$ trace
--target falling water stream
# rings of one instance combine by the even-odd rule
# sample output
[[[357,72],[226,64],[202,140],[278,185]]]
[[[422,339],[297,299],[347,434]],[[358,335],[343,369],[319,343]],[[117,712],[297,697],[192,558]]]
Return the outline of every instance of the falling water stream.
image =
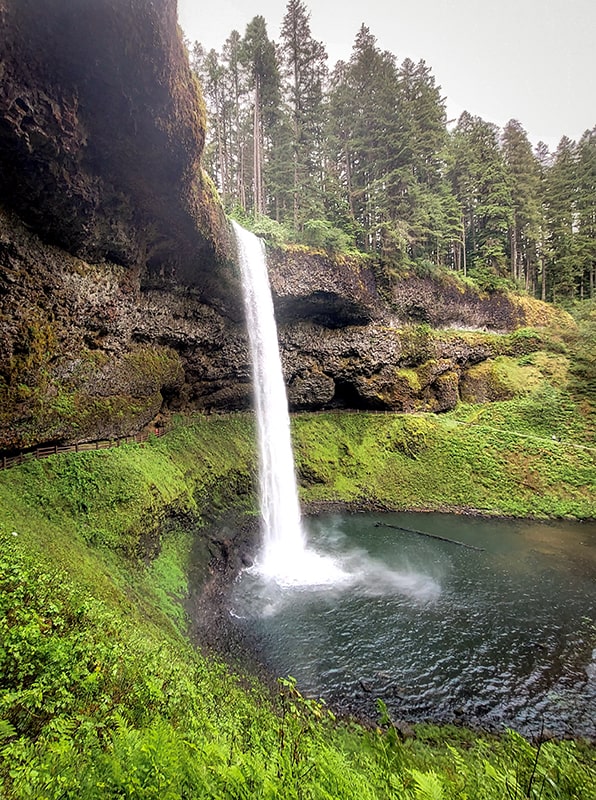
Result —
[[[263,542],[255,567],[259,574],[283,584],[296,585],[325,584],[339,580],[341,574],[329,557],[323,557],[308,548],[301,520],[292,449],[287,399],[278,342],[276,325],[263,241],[233,221],[242,278],[245,311],[250,349],[254,400],[258,435],[260,502]]]
[[[498,729],[509,726],[531,735],[539,732],[542,724],[558,735],[580,735],[596,740],[596,526],[458,517],[454,515],[356,515],[301,521],[291,444],[289,416],[263,244],[256,236],[235,225],[244,289],[258,431],[262,544],[254,566],[241,574],[232,591],[230,612],[272,671],[296,676],[302,689],[359,713],[375,714],[375,698],[382,697],[394,714],[410,719],[460,720]],[[391,525],[429,532],[484,548],[474,550],[396,530]]]

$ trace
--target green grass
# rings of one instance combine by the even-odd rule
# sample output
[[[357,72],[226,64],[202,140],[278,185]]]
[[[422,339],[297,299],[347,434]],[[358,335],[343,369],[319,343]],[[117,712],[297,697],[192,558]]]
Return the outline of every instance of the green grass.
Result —
[[[253,513],[254,436],[250,417],[240,416],[199,418],[148,444],[54,457],[0,473],[0,792],[3,799],[114,798],[404,798],[529,798],[590,800],[596,785],[593,747],[573,742],[546,742],[539,751],[514,733],[495,738],[449,727],[417,726],[414,737],[403,739],[381,706],[378,727],[371,729],[336,720],[322,705],[302,696],[291,679],[283,680],[275,693],[189,645],[181,600],[186,596],[195,542],[205,524],[234,503],[242,513]],[[304,499],[377,499],[399,506],[453,507],[464,505],[521,513],[531,507],[532,492],[515,486],[512,463],[529,475],[529,458],[543,483],[536,513],[593,514],[594,507],[583,484],[594,479],[594,454],[549,439],[522,440],[509,430],[486,426],[475,406],[448,417],[359,414],[302,415],[293,420]]]
[[[554,389],[544,401],[543,389],[529,397],[483,406],[462,406],[450,415],[403,415],[354,413],[299,415],[294,420],[295,452],[303,499],[307,501],[343,501],[380,504],[392,509],[411,508],[478,511],[486,513],[519,516],[592,518],[596,516],[596,445],[583,438],[582,421],[568,397],[559,398]]]

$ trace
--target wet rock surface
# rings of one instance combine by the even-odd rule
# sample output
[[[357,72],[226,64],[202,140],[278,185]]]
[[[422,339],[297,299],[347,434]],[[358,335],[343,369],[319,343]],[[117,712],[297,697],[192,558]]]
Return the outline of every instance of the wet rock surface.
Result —
[[[382,306],[372,269],[356,257],[311,253],[301,248],[289,248],[285,251],[273,250],[268,254],[268,266],[277,319],[282,323],[308,319],[325,327],[334,328],[350,325],[364,325],[382,314]]]
[[[5,204],[17,211],[43,238],[88,261],[104,260],[141,269],[147,276],[174,277],[178,282],[199,287],[207,300],[236,308],[233,274],[228,262],[230,247],[228,228],[218,201],[200,165],[205,133],[204,107],[197,82],[192,78],[177,23],[175,0],[96,0],[78,5],[67,0],[45,0],[42,8],[37,0],[0,0],[0,192]]]
[[[130,435],[147,425],[160,411],[211,410],[227,411],[249,408],[251,401],[251,376],[244,323],[207,304],[200,289],[169,281],[145,283],[141,271],[108,262],[90,263],[44,242],[11,212],[0,210],[0,449],[13,450],[47,442],[76,442]],[[292,410],[346,408],[409,411],[443,411],[454,407],[463,387],[475,382],[475,394],[482,398],[482,372],[470,370],[499,353],[499,337],[471,336],[408,324],[396,327],[380,302],[376,312],[387,316],[364,324],[349,324],[343,311],[332,326],[308,318],[281,322],[279,332],[282,360]],[[522,352],[539,348],[539,341],[526,337],[518,342]],[[314,281],[318,259],[313,264]]]
[[[511,297],[502,292],[482,293],[476,289],[444,276],[440,278],[423,278],[412,276],[406,280],[397,282],[391,289],[391,306],[399,322],[408,322],[428,324],[433,327],[446,328],[480,329],[498,332],[507,332],[525,324],[524,312],[512,301]]]
[[[77,442],[126,435],[144,428],[164,406],[176,410],[184,408],[236,408],[246,406],[249,396],[249,374],[243,326],[206,304],[197,288],[165,284],[161,288],[143,289],[139,273],[108,261],[95,265],[73,256],[33,235],[12,212],[0,211],[0,449],[14,450],[49,441]]]

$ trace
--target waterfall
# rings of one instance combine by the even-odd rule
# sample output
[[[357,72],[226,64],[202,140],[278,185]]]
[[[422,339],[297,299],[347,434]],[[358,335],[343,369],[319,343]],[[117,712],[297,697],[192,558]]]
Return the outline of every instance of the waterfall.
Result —
[[[263,241],[233,221],[241,272],[252,369],[254,402],[257,424],[259,460],[260,506],[262,521],[263,544],[258,564],[260,571],[270,576],[287,575],[288,566],[302,561],[306,548],[305,538],[302,527],[290,433],[290,423],[273,307]]]
[[[264,245],[260,239],[233,221],[241,276],[252,371],[254,403],[256,413],[259,459],[259,481],[263,544],[253,569],[265,579],[271,579],[281,586],[308,586],[335,585],[349,581],[350,577],[330,556],[322,555],[308,547],[301,520],[291,441],[290,423]]]

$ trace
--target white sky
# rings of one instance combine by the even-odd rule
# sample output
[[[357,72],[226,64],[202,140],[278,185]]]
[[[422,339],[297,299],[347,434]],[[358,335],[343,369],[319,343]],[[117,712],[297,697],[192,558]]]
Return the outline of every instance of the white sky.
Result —
[[[502,127],[511,117],[520,120],[534,145],[541,139],[554,150],[563,134],[575,140],[596,124],[596,0],[406,0],[402,3],[389,0],[304,0],[311,14],[312,35],[326,45],[330,68],[340,59],[349,59],[356,33],[363,22],[368,26],[382,48],[395,53],[399,64],[406,57],[427,62],[447,101],[448,118],[456,118],[464,109]],[[288,0],[178,0],[180,24],[187,38],[219,51],[232,30],[237,29],[243,35],[248,22],[259,13],[267,20],[269,38],[277,40]]]

